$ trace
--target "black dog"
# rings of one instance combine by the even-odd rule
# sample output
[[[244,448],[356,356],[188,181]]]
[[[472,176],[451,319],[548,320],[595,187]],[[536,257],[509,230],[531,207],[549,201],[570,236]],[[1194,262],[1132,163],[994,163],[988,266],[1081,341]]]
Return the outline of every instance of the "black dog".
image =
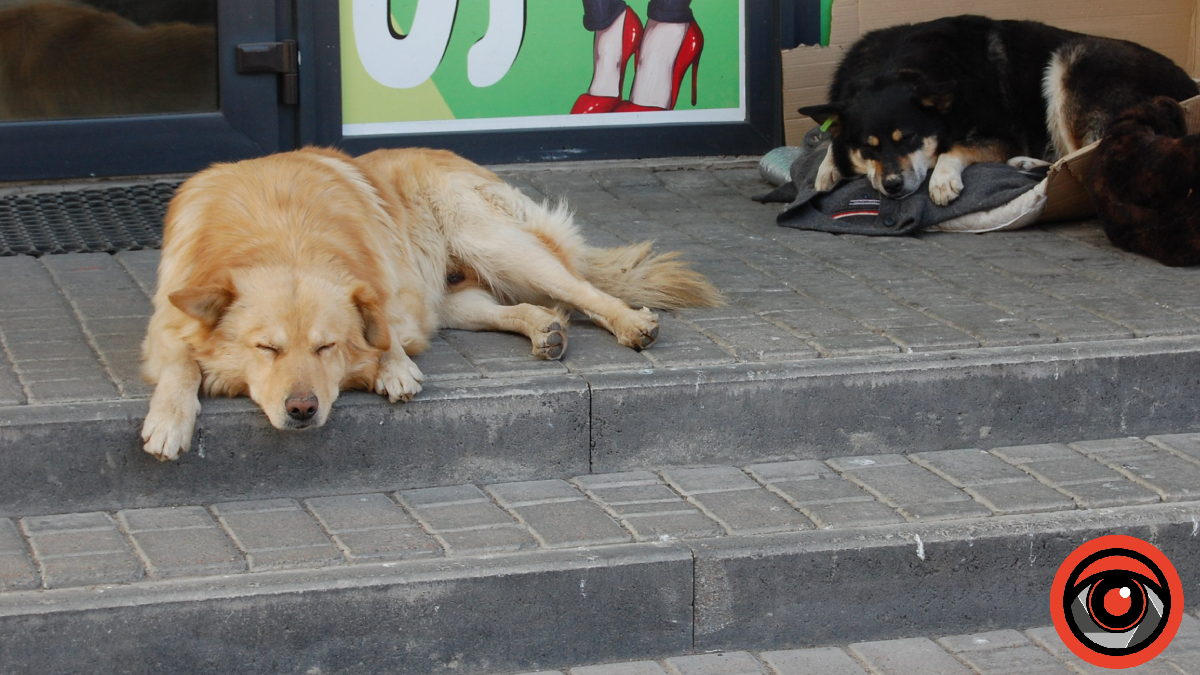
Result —
[[[929,174],[932,201],[945,206],[962,191],[961,170],[972,163],[1009,161],[1024,169],[1060,158],[1099,139],[1118,112],[1160,94],[1180,101],[1200,93],[1195,82],[1168,58],[1132,42],[1083,35],[1034,22],[994,20],[978,16],[961,16],[877,30],[864,35],[848,52],[836,72],[828,104],[799,109],[832,131],[835,137],[815,184],[818,190],[829,190],[842,176],[867,175],[875,189],[896,199],[917,191]]]
[[[1094,158],[1088,189],[1109,240],[1120,248],[1151,257],[1169,266],[1187,266],[1200,264],[1200,134],[1188,135],[1180,106],[1169,98],[1161,97],[1127,110],[1109,128],[1109,135],[1101,141]]]

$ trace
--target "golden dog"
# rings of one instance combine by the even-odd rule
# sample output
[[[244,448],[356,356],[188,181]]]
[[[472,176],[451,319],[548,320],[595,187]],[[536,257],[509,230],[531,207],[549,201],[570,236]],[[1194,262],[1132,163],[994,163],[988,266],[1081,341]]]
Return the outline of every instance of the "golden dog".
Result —
[[[153,314],[143,348],[145,379],[156,385],[142,432],[145,451],[161,459],[174,459],[189,446],[199,407],[198,393],[251,397],[279,430],[324,425],[340,389],[368,389],[400,402],[420,392],[423,376],[410,357],[420,353],[438,327],[516,332],[530,337],[536,357],[559,359],[567,346],[565,308],[577,309],[614,334],[621,344],[638,350],[653,344],[659,332],[657,317],[646,306],[665,308],[719,305],[721,295],[702,277],[669,254],[651,255],[649,243],[612,249],[585,246],[565,206],[552,207],[535,202],[481,167],[446,151],[383,149],[356,159],[331,150],[309,149],[209,168],[183,183],[168,210]]]

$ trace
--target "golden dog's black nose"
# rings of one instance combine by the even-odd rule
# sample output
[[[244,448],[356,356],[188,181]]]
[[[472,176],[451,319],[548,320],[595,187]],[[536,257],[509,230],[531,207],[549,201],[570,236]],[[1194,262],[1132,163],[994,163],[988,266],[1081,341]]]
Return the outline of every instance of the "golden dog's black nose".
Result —
[[[303,394],[293,394],[286,400],[285,405],[290,418],[297,421],[306,421],[312,418],[316,413],[319,405],[319,401],[316,395],[310,392]]]

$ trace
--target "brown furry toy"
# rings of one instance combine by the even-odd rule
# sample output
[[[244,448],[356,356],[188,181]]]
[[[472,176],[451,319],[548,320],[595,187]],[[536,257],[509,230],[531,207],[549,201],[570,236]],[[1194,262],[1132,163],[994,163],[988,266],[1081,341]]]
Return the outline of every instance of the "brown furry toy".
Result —
[[[1151,257],[1168,266],[1188,266],[1200,264],[1200,134],[1188,135],[1183,113],[1179,104],[1167,97],[1160,97],[1128,109],[1110,126],[1096,153],[1088,188],[1099,218],[1110,241],[1120,248]]]

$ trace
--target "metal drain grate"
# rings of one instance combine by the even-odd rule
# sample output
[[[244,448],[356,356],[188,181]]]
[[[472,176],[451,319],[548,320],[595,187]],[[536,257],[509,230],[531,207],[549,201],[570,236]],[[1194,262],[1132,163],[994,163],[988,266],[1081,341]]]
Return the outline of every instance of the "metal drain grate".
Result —
[[[0,256],[25,255],[37,256],[73,252],[110,252],[160,247],[165,210],[180,181],[163,181],[148,184],[85,190],[8,195],[0,198]]]

